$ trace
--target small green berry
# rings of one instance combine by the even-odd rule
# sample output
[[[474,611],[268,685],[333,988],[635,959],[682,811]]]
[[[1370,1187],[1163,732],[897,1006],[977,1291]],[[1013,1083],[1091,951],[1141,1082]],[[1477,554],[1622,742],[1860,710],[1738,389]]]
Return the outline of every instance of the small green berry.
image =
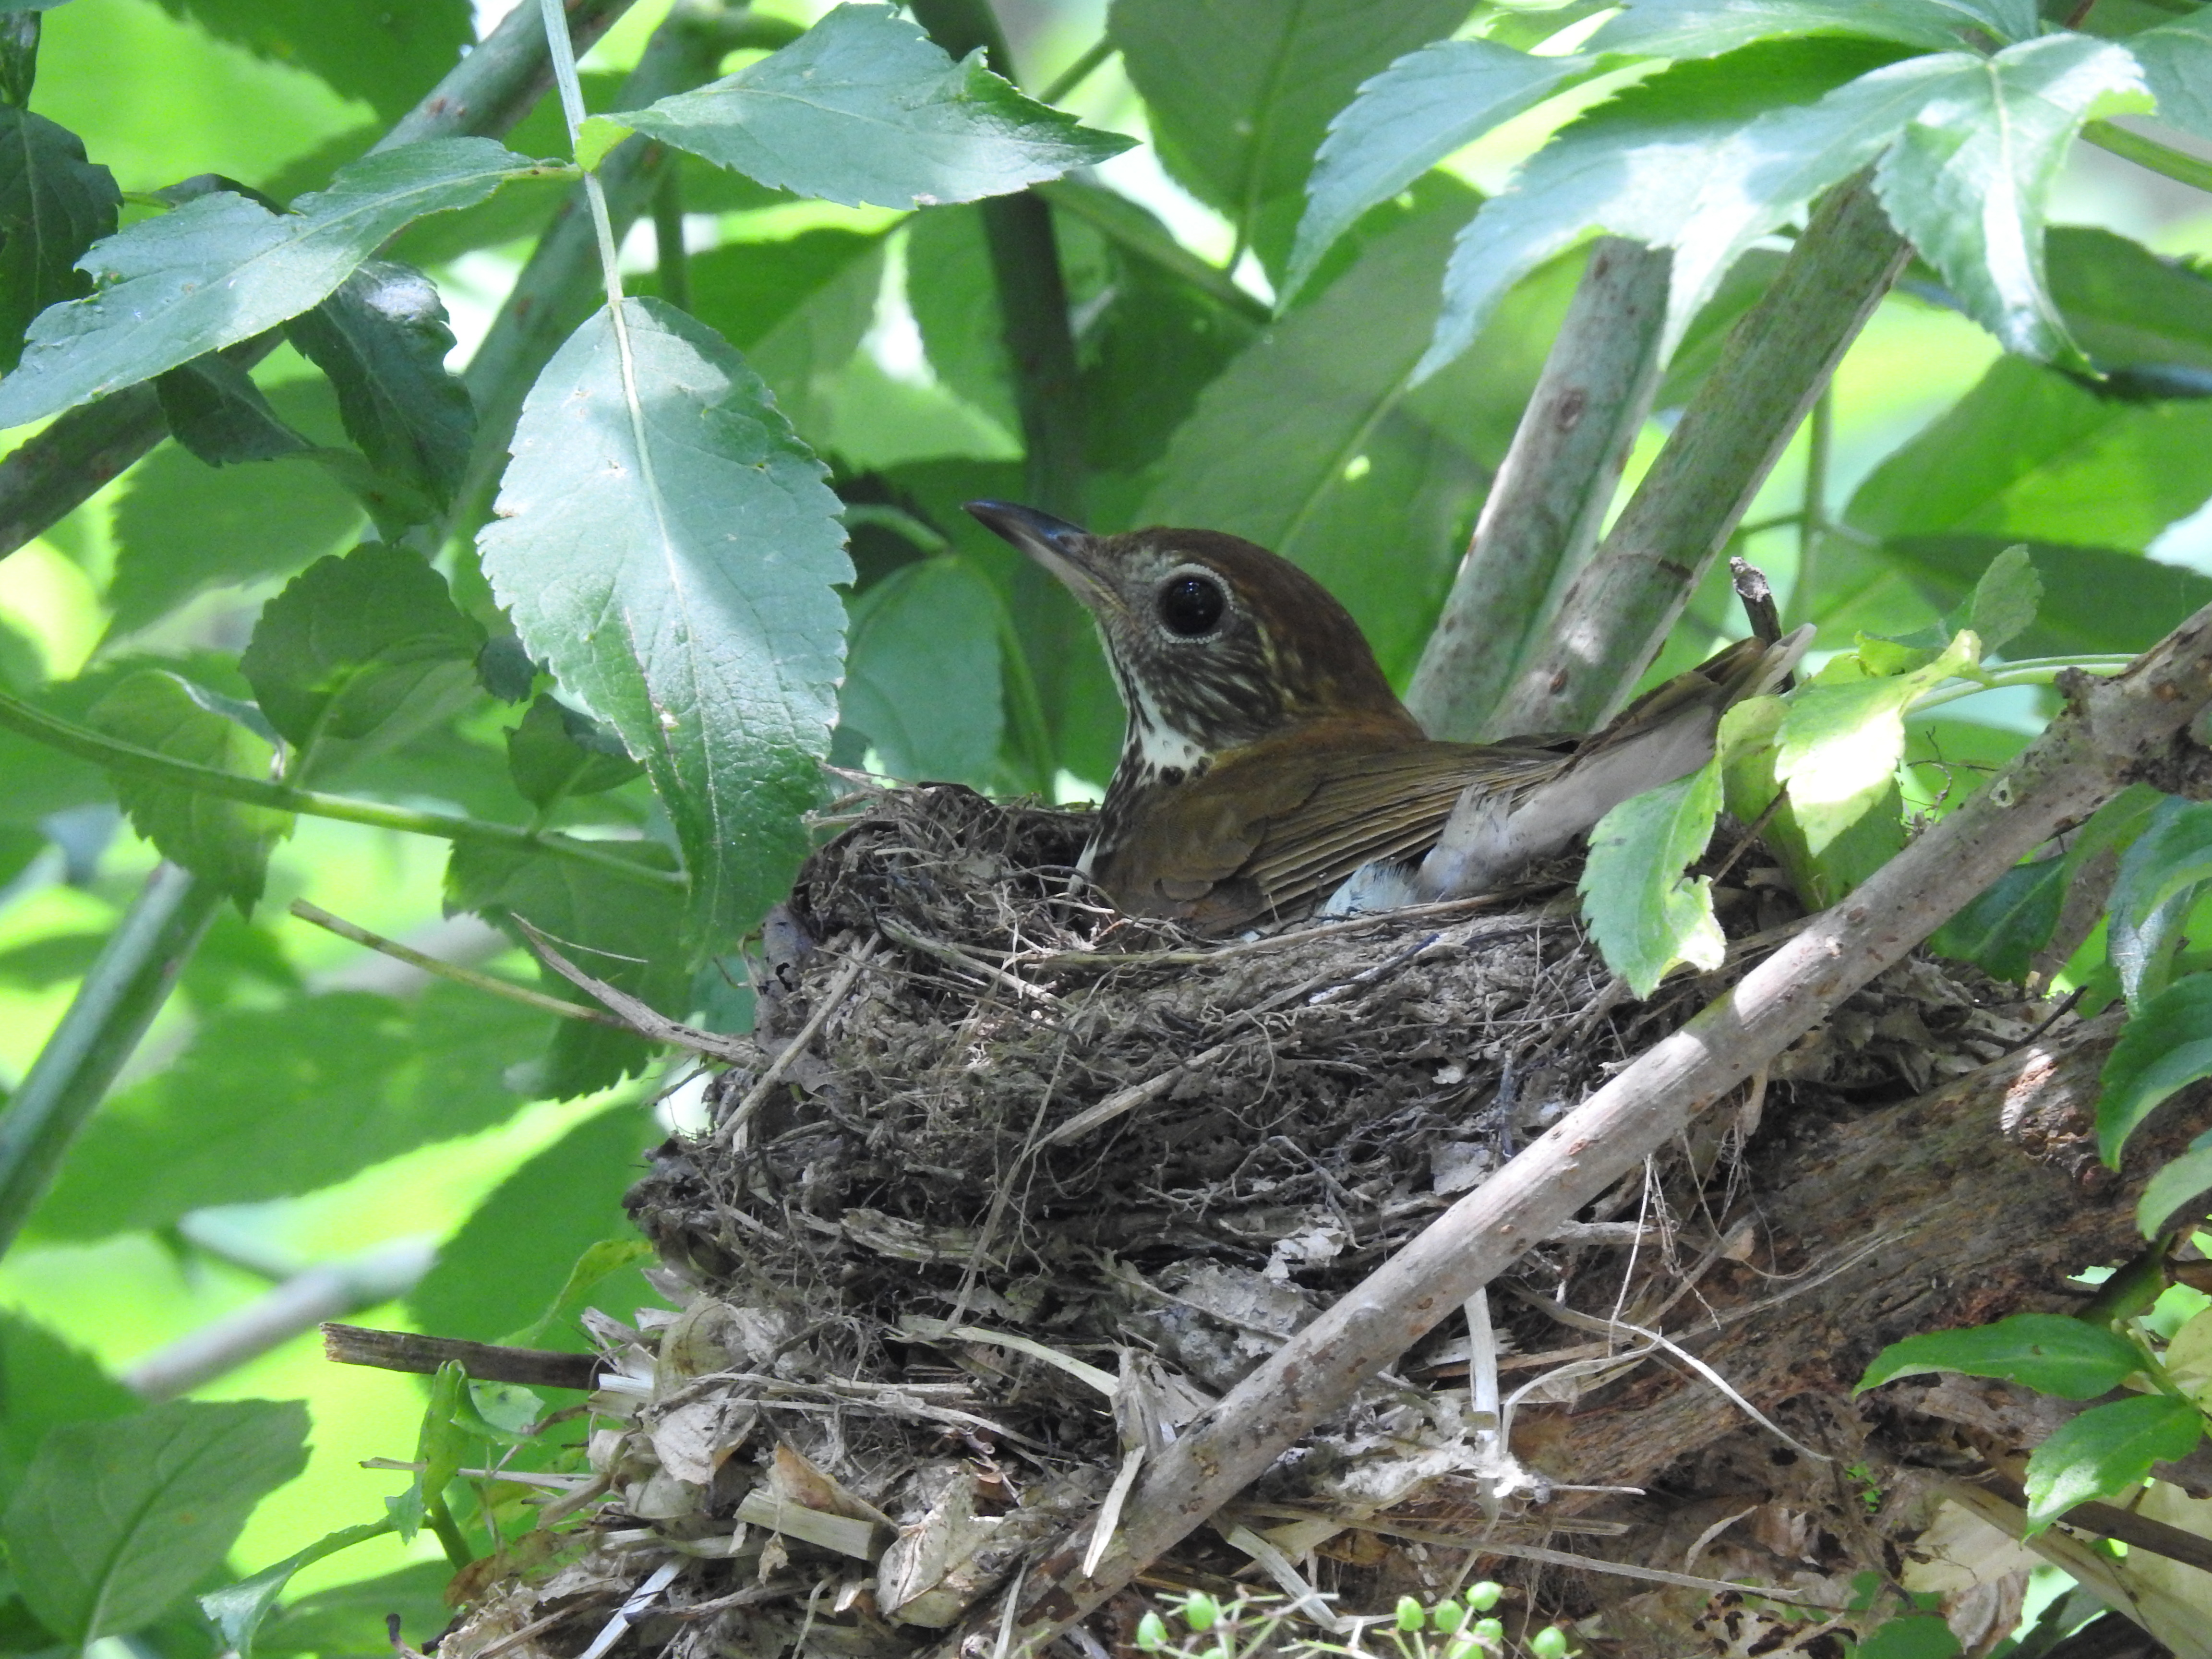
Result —
[[[1484,1618],[1475,1622],[1471,1632],[1477,1640],[1489,1646],[1494,1647],[1503,1642],[1504,1632],[1502,1621],[1495,1618]]]
[[[1183,1620],[1191,1630],[1197,1632],[1204,1632],[1212,1629],[1218,1620],[1221,1612],[1219,1603],[1207,1593],[1194,1591],[1188,1596],[1182,1610]]]
[[[1168,1638],[1164,1622],[1157,1612],[1148,1611],[1139,1619],[1135,1633],[1134,1645],[1142,1651],[1151,1652],[1159,1651],[1166,1647]]]
[[[1479,1581],[1466,1591],[1465,1598],[1468,1607],[1478,1612],[1488,1612],[1496,1606],[1503,1593],[1503,1587],[1495,1581]]]
[[[1529,1651],[1535,1659],[1565,1659],[1569,1650],[1568,1638],[1565,1631],[1554,1626],[1539,1630],[1531,1636],[1528,1642]]]
[[[1449,1599],[1441,1602],[1431,1610],[1431,1618],[1435,1629],[1448,1635],[1458,1632],[1468,1619],[1468,1611],[1457,1602]]]
[[[1399,1597],[1395,1606],[1395,1626],[1401,1632],[1413,1632],[1421,1631],[1425,1622],[1425,1614],[1419,1602],[1409,1595]]]

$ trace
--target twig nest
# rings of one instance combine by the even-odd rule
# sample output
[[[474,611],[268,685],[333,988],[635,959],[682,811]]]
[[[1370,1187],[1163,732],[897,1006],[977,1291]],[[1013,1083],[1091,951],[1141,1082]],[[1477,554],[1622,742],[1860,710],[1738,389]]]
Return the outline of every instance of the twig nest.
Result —
[[[1794,910],[1763,871],[1722,889],[1723,919],[1739,942],[1727,969],[1631,1002],[1576,923],[1570,868],[1523,892],[1208,945],[1111,912],[1072,878],[1087,825],[1083,815],[998,806],[963,788],[933,787],[860,797],[766,929],[754,1063],[715,1079],[710,1132],[666,1144],[629,1200],[678,1310],[638,1330],[599,1323],[623,1377],[599,1396],[592,1461],[607,1491],[588,1562],[679,1563],[658,1603],[677,1647],[804,1639],[819,1651],[896,1652],[956,1620],[1042,1542],[1096,1509],[1126,1467],[1192,1419],[1334,1297],[1788,931]],[[1517,1492],[1510,1458],[1468,1412],[1466,1333],[1454,1321],[1277,1468],[1254,1498],[1282,1569],[1329,1536],[1331,1516],[1371,1515],[1440,1482],[1492,1505]],[[1797,1090],[1913,1091],[1934,1074],[1969,1070],[2019,1032],[1942,969],[1914,963],[1853,1001],[1846,1037],[1808,1040],[1776,1070]],[[1215,1540],[1191,1545],[1185,1576],[1231,1571],[1248,1558]],[[531,1607],[477,1615],[512,1639]],[[1618,1246],[1600,1227],[1553,1253]],[[1387,1603],[1389,1573],[1363,1568]]]

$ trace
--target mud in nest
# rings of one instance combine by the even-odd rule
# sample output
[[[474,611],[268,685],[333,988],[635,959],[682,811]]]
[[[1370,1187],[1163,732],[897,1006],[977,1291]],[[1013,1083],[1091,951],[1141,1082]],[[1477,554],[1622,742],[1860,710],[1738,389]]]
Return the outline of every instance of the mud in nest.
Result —
[[[1571,862],[1516,893],[1208,945],[1112,912],[1072,878],[1088,823],[1085,815],[1000,806],[959,787],[933,787],[859,797],[765,929],[754,1062],[714,1079],[708,1132],[663,1146],[629,1206],[666,1264],[656,1279],[681,1309],[633,1330],[601,1320],[596,1328],[631,1381],[594,1403],[615,1422],[592,1442],[607,1494],[584,1554],[560,1570],[581,1610],[661,1571],[665,1616],[623,1638],[644,1650],[902,1652],[1007,1578],[1026,1551],[1097,1506],[1144,1419],[1185,1423],[1454,1200],[1791,932],[1798,913],[1779,874],[1725,834],[1715,842],[1716,900],[1732,946],[1723,968],[1632,1001],[1577,925]],[[1918,959],[1872,985],[1771,1068],[1771,1089],[1797,1109],[1852,1110],[1905,1097],[1991,1059],[2021,1033],[2008,993]],[[1259,1501],[1366,1512],[1495,1474],[1467,1419],[1465,1328],[1441,1328],[1270,1474]],[[541,1571],[489,1595],[442,1651],[462,1659],[561,1606]],[[1155,1582],[1217,1583],[1249,1560],[1208,1533],[1156,1570]],[[1340,1570],[1328,1584],[1353,1612],[1405,1589],[1386,1571]],[[1633,1183],[1588,1214],[1607,1223],[1634,1200]],[[1595,1247],[1571,1235],[1524,1263]]]

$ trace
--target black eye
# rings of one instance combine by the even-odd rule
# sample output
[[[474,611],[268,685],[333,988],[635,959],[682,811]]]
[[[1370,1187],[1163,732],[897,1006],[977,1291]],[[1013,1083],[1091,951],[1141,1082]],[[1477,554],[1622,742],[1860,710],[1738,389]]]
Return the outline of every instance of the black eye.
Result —
[[[1158,605],[1160,620],[1170,633],[1187,638],[1201,636],[1212,631],[1226,610],[1226,598],[1219,585],[1208,578],[1187,574],[1170,580],[1160,591]]]

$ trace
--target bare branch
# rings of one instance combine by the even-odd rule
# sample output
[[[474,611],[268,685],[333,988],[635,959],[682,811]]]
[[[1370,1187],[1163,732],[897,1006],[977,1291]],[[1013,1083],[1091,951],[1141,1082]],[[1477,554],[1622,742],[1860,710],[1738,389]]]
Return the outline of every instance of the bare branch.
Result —
[[[596,1355],[510,1347],[330,1322],[322,1325],[325,1357],[330,1362],[419,1374],[434,1374],[446,1363],[459,1363],[471,1379],[587,1390],[593,1388],[603,1363]]]

